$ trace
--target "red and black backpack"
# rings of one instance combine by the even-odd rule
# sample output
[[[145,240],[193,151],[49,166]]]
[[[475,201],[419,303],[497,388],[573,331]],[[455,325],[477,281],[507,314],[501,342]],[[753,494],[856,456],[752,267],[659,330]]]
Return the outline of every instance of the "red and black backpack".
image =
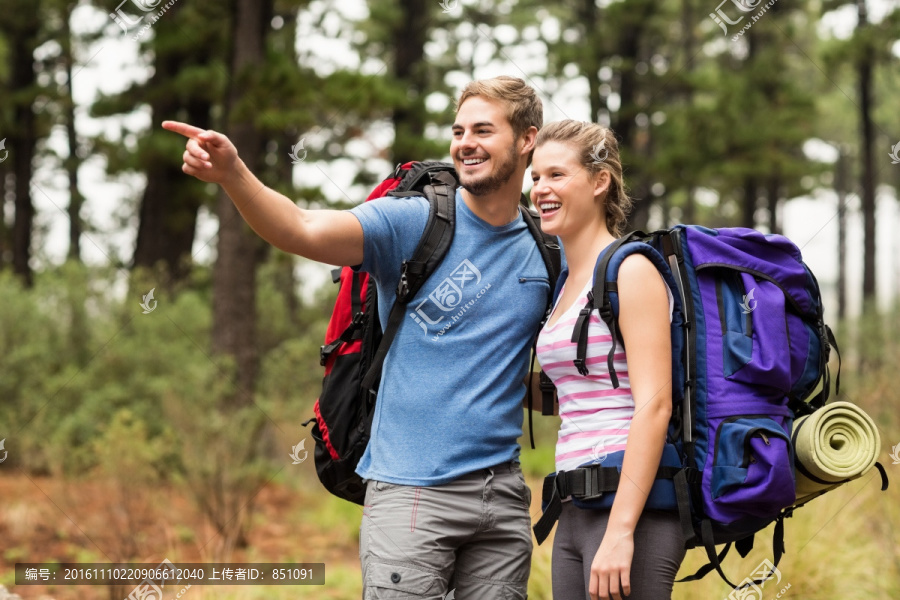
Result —
[[[363,505],[365,486],[355,471],[368,443],[384,358],[405,316],[405,308],[443,259],[452,242],[455,224],[455,195],[459,184],[454,167],[450,164],[436,161],[402,163],[368,195],[367,201],[388,196],[402,197],[409,196],[426,197],[430,206],[426,227],[412,257],[401,264],[401,275],[387,325],[383,332],[378,317],[378,301],[375,284],[367,274],[345,267],[340,270],[340,287],[320,355],[320,362],[325,368],[322,391],[314,406],[314,417],[302,424],[311,425],[315,446],[314,456],[317,474],[324,487],[335,496]],[[550,275],[552,289],[560,270],[560,250],[556,238],[541,233],[536,214],[523,207],[523,217],[537,243]]]

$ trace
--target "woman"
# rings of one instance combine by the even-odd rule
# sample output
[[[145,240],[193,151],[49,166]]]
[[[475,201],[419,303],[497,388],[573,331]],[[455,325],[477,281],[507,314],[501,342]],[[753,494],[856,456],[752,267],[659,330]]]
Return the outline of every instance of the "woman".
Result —
[[[549,319],[538,339],[537,358],[558,389],[561,424],[556,451],[557,472],[602,460],[608,453],[624,450],[621,479],[611,509],[581,509],[565,501],[554,541],[552,574],[554,599],[597,598],[663,599],[671,596],[673,582],[685,552],[679,523],[674,512],[643,510],[659,465],[672,408],[670,319],[672,300],[667,286],[652,263],[643,255],[628,256],[621,265],[618,281],[620,331],[628,354],[620,349],[613,363],[619,378],[619,389],[612,388],[606,360],[612,341],[609,329],[594,311],[589,328],[588,353],[589,375],[580,375],[573,363],[577,346],[570,340],[577,315],[584,308],[598,254],[621,234],[631,202],[626,193],[616,140],[612,132],[600,125],[569,120],[548,124],[538,133],[532,167],[532,201],[541,213],[542,229],[561,238],[570,272]]]

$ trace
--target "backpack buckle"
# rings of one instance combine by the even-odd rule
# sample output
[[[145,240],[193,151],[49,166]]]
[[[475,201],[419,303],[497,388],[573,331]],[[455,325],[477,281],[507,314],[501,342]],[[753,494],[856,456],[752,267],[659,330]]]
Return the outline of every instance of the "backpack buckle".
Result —
[[[585,359],[581,358],[577,358],[573,360],[573,362],[579,372],[582,376],[586,376],[590,373],[586,366]]]
[[[830,359],[831,349],[831,344],[830,346],[827,330],[827,326],[822,319],[817,324],[817,332],[820,342],[821,347],[823,348],[822,352],[824,356],[824,362],[827,364]]]
[[[613,313],[612,308],[609,302],[605,302],[598,308],[598,312],[604,322],[608,323],[613,317]]]
[[[585,468],[584,494],[578,499],[587,501],[594,500],[601,498],[604,494],[601,488],[601,478],[600,469],[603,468],[599,465],[592,465]],[[592,490],[597,490],[593,493],[591,493]]]
[[[407,273],[408,267],[408,262],[404,260],[401,266],[401,272],[396,291],[397,299],[403,299],[409,293],[409,282]]]
[[[542,370],[539,373],[539,387],[541,391],[546,392],[552,392],[556,389],[551,378]]]
[[[592,494],[590,492],[591,488],[600,488],[600,482],[599,473],[595,474],[596,472],[592,469],[588,469],[584,476],[584,495],[578,500],[597,500],[603,497],[604,492],[598,491]]]

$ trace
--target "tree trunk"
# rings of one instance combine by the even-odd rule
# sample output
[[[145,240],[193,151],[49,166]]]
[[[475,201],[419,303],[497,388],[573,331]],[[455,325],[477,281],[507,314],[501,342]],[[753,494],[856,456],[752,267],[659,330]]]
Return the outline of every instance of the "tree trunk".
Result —
[[[846,292],[847,288],[846,275],[846,235],[847,231],[846,212],[846,197],[848,184],[847,171],[847,157],[839,146],[838,158],[836,162],[835,181],[835,188],[837,195],[838,209],[837,213],[838,221],[837,260],[837,315],[839,321],[843,321],[847,314],[847,305]]]
[[[407,93],[400,106],[394,109],[392,119],[395,135],[391,151],[391,159],[393,163],[421,159],[420,149],[425,127],[425,96],[427,92],[427,73],[424,48],[428,34],[429,13],[431,5],[420,0],[400,0],[401,18],[396,24],[393,34],[395,44],[394,75],[398,85]]]
[[[598,40],[592,38],[594,32],[599,27],[598,16],[598,10],[595,0],[582,0],[576,12],[583,27],[584,35],[584,42],[583,46],[585,53],[581,70],[587,79],[589,87],[590,117],[592,122],[599,123],[601,111],[605,106],[600,96],[600,89],[599,72],[601,57],[601,45]]]
[[[771,233],[776,234],[781,234],[781,229],[778,219],[779,192],[780,188],[780,178],[777,174],[773,174],[768,178],[767,193],[767,199],[769,218],[769,228]]]
[[[14,189],[15,199],[15,219],[13,227],[13,270],[29,288],[34,281],[30,264],[32,232],[34,213],[30,189],[33,171],[32,161],[37,139],[35,117],[32,107],[36,82],[34,67],[34,52],[37,46],[40,21],[38,17],[39,2],[32,0],[20,0],[13,6],[6,6],[7,13],[13,13],[9,44],[11,71],[9,97],[16,99],[12,101],[12,115],[15,128],[6,145],[15,175]]]
[[[252,401],[258,365],[258,354],[256,344],[256,275],[261,241],[246,224],[227,195],[220,190],[217,201],[217,214],[219,222],[218,255],[214,268],[213,325],[213,351],[234,356],[236,360],[238,381],[241,391],[234,400],[235,405],[245,405]],[[264,61],[264,38],[271,13],[271,2],[260,2],[256,0],[237,0],[235,7],[232,66],[227,103],[227,121],[226,132],[237,148],[242,159],[251,171],[256,171],[260,164],[261,135],[251,120],[255,112],[251,110],[236,111],[244,91],[243,81],[253,75]]]
[[[862,38],[864,46],[857,65],[860,109],[860,123],[861,169],[862,207],[864,231],[863,299],[865,304],[876,299],[876,282],[875,197],[876,179],[874,156],[874,142],[875,134],[872,120],[873,96],[873,74],[874,58],[871,44],[863,33],[868,28],[867,13],[865,0],[857,0],[858,14],[858,33]]]
[[[757,194],[757,183],[754,177],[749,176],[744,179],[744,194],[742,210],[741,227],[751,228],[755,228],[755,217]]]
[[[161,262],[165,265],[167,274],[175,281],[180,281],[189,273],[198,213],[202,200],[202,184],[182,176],[179,157],[175,161],[166,153],[150,150],[146,158],[147,182],[140,205],[138,230],[133,261],[133,266],[152,268]],[[188,100],[187,105],[175,94],[154,94],[149,96],[154,126],[152,135],[167,135],[157,125],[164,119],[172,118],[181,109],[186,109],[188,122],[202,128],[210,128],[210,103],[205,100]],[[157,50],[153,76],[147,88],[152,89],[171,89],[174,79],[183,70],[185,61],[196,57]]]
[[[13,254],[10,250],[12,246],[9,229],[6,225],[6,189],[7,177],[11,178],[5,165],[0,162],[0,270],[5,269],[9,266],[9,257]],[[8,158],[9,156],[5,150],[0,150]]]
[[[68,208],[69,228],[69,240],[68,259],[80,262],[80,239],[83,229],[80,212],[83,205],[84,199],[79,190],[78,168],[80,161],[78,154],[78,142],[75,124],[75,116],[72,80],[74,59],[73,52],[73,42],[70,24],[71,14],[75,7],[73,3],[67,5],[63,13],[61,34],[62,38],[62,57],[66,74],[67,87],[64,105],[65,118],[68,143],[68,158],[65,162],[65,169],[68,175],[70,199]]]
[[[630,184],[634,201],[634,207],[626,229],[646,229],[652,201],[650,190],[650,176],[642,166],[646,157],[635,126],[635,119],[639,112],[651,113],[654,107],[645,105],[640,94],[639,79],[635,66],[642,58],[641,51],[644,33],[651,16],[657,8],[657,4],[648,0],[642,0],[632,11],[627,13],[622,29],[618,34],[617,54],[621,59],[623,65],[619,73],[619,94],[621,101],[620,107],[611,120],[612,129],[620,140],[621,154],[632,174]]]
[[[611,120],[612,128],[624,146],[633,151],[635,118],[639,110],[639,100],[636,96],[638,86],[635,65],[639,60],[640,43],[643,30],[643,23],[639,19],[637,22],[633,22],[621,32],[618,53],[624,65],[619,74],[620,79],[619,94],[621,103],[619,109]]]
[[[691,224],[696,223],[696,205],[695,198],[696,188],[692,186],[686,190],[685,206],[682,217],[682,223]]]
[[[643,231],[647,231],[650,214],[650,209],[652,201],[649,188],[643,179],[639,179],[637,183],[632,186],[631,192],[634,203],[632,212],[628,220],[625,231],[639,230]]]
[[[683,33],[683,52],[685,84],[681,86],[681,95],[685,107],[692,106],[694,99],[694,85],[691,79],[694,68],[695,48],[696,42],[695,37],[695,13],[693,4],[694,0],[682,0],[681,7],[681,22]],[[684,169],[681,174],[686,183],[685,187],[686,191],[685,204],[681,222],[689,224],[696,223],[696,204],[695,199],[696,187],[695,174],[692,168]]]

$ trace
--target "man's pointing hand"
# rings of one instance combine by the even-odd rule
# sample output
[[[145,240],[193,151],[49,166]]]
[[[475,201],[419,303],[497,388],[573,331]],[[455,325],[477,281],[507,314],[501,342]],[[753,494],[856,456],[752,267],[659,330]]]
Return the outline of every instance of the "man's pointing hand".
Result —
[[[183,156],[183,162],[182,171],[203,181],[218,184],[223,184],[237,173],[237,164],[239,160],[237,150],[233,143],[224,135],[211,130],[204,130],[185,123],[174,121],[164,121],[161,127],[182,135],[188,138]]]

